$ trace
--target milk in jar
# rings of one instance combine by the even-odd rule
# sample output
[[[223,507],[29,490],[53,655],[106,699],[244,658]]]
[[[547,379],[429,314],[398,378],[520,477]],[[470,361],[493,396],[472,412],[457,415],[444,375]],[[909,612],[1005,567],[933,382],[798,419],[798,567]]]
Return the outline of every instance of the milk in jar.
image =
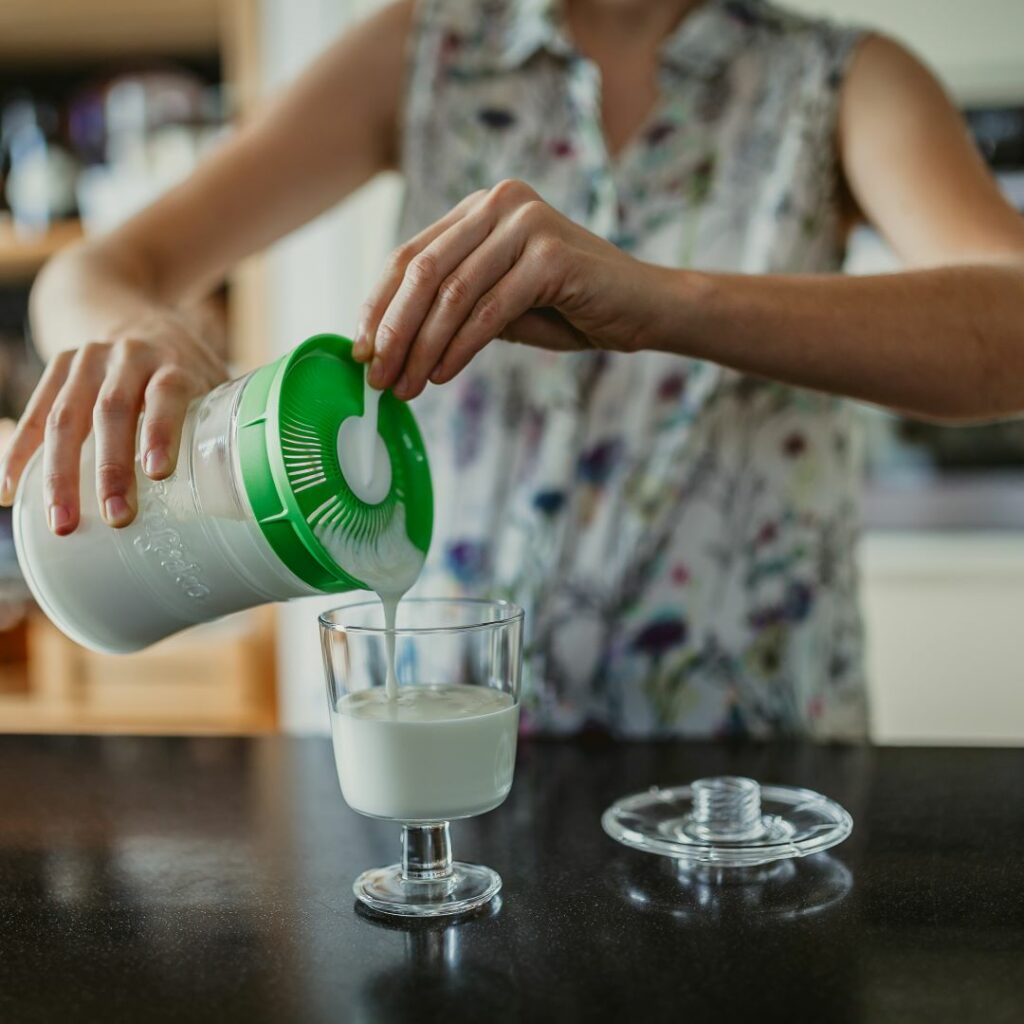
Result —
[[[82,448],[80,525],[70,536],[53,536],[46,523],[41,452],[34,455],[20,481],[13,514],[16,549],[23,574],[40,607],[63,632],[82,645],[108,654],[140,650],[185,628],[260,604],[319,594],[377,588],[359,573],[375,573],[399,556],[401,578],[414,579],[430,542],[433,503],[426,453],[410,409],[389,393],[381,397],[376,457],[384,461],[386,487],[364,501],[346,481],[339,458],[342,424],[363,414],[364,369],[351,358],[351,341],[335,335],[317,335],[275,362],[215,389],[192,404],[186,417],[176,470],[167,480],[151,481],[136,464],[138,515],[131,525],[114,530],[102,520],[95,492],[95,449],[91,436]]]

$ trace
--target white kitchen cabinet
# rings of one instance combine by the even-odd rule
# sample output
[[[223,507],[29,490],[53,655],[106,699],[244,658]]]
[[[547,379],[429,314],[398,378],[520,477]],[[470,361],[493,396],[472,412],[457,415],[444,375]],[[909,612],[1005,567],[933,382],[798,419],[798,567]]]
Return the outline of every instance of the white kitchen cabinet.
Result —
[[[969,533],[871,532],[862,541],[863,601],[869,637],[868,661],[873,737],[878,743],[1024,745],[1024,532]]]

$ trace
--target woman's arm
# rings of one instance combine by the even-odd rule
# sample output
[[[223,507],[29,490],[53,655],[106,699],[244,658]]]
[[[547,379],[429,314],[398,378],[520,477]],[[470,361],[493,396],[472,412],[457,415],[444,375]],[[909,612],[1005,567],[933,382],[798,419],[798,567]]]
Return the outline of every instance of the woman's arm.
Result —
[[[49,263],[37,281],[32,298],[33,324],[42,347],[48,354],[97,338],[137,313],[170,308],[210,292],[239,260],[262,248],[321,213],[383,169],[394,167],[405,45],[412,4],[405,2],[390,6],[346,33],[321,55],[280,97],[235,133],[182,184],[110,234],[68,249]]]
[[[764,276],[708,274],[657,267],[634,260],[561,216],[522,183],[508,182],[466,199],[460,207],[395,252],[391,267],[368,301],[358,356],[379,360],[370,378],[406,397],[454,375],[495,335],[557,349],[589,345],[626,351],[655,349],[713,360],[748,373],[842,394],[928,417],[953,420],[984,419],[1024,411],[1024,220],[1003,200],[967,136],[963,123],[932,76],[900,46],[873,36],[855,57],[841,96],[840,155],[849,186],[861,208],[915,270],[896,274],[855,278],[838,275]]]
[[[898,44],[874,36],[859,49],[843,87],[840,115],[840,156],[849,187],[861,210],[911,268],[907,272],[866,277],[683,275],[666,284],[671,297],[656,328],[662,349],[676,347],[669,339],[674,329],[689,354],[709,358],[751,373],[847,395],[930,418],[949,420],[986,419],[1024,411],[1024,219],[1004,200],[972,144],[960,118],[931,74]]]
[[[354,28],[324,53],[277,101],[225,143],[187,180],[109,235],[83,242],[54,258],[41,273],[31,295],[32,322],[39,349],[52,358],[0,467],[0,500],[9,503],[28,458],[43,443],[48,514],[55,532],[70,533],[78,523],[80,449],[91,427],[96,427],[99,501],[111,525],[126,525],[135,515],[134,468],[136,426],[144,408],[140,445],[145,471],[157,479],[172,472],[187,402],[224,377],[224,369],[208,347],[192,333],[175,309],[209,292],[236,262],[317,215],[380,171],[395,164],[406,38],[411,17],[411,0],[401,0]]]

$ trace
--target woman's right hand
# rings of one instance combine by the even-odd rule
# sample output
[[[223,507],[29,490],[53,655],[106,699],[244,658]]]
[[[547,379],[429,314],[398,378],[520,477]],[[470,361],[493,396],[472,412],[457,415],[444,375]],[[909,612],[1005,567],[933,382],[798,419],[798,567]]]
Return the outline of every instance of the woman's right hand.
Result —
[[[109,525],[122,528],[134,519],[137,509],[134,463],[137,436],[143,472],[156,481],[173,473],[177,458],[183,422],[189,403],[227,378],[222,361],[172,313],[155,313],[126,327],[108,339],[58,353],[49,363],[22,416],[0,466],[0,504],[11,505],[19,479],[33,453],[42,443],[44,496],[49,527],[56,535],[68,535],[78,526],[80,510],[80,457],[83,443],[92,429],[96,436],[96,490],[102,515]]]

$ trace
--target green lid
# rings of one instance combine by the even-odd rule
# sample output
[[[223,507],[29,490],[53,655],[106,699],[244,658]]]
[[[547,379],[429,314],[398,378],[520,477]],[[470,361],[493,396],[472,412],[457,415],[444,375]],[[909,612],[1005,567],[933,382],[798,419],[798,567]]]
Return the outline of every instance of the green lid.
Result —
[[[380,504],[368,505],[355,496],[342,474],[337,452],[338,432],[343,420],[363,413],[363,367],[352,359],[350,339],[325,333],[308,339],[286,356],[254,372],[244,386],[239,408],[237,438],[241,473],[248,499],[263,533],[275,552],[296,576],[324,593],[369,588],[337,563],[317,536],[316,525],[327,517],[364,537],[393,519],[397,506],[402,505],[409,542],[426,555],[432,532],[433,504],[429,467],[421,437],[410,408],[387,391],[380,397],[378,429],[390,459],[392,478],[390,491]]]

